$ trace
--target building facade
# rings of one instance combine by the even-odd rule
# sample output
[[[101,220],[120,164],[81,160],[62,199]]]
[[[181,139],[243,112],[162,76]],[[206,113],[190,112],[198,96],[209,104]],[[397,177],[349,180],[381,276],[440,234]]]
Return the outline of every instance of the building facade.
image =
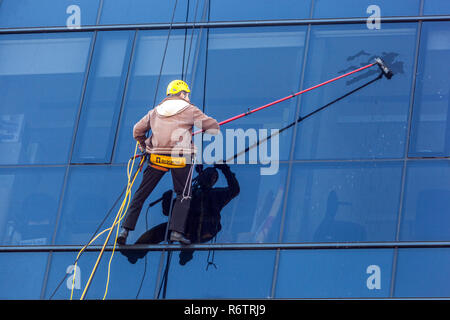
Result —
[[[71,299],[79,299],[85,289],[86,299],[293,298],[450,298],[450,94],[450,3],[445,0],[309,0],[247,1],[226,0],[0,0],[0,299]],[[199,146],[217,160],[239,152],[252,144],[252,134],[272,134],[319,108],[333,102],[323,110],[283,131],[230,165],[240,185],[240,193],[221,210],[221,229],[214,241],[193,246],[192,257],[186,258],[186,250],[161,244],[148,245],[147,252],[134,261],[122,249],[114,246],[115,229],[89,286],[85,288],[106,237],[106,232],[74,263],[81,248],[98,232],[112,226],[127,181],[127,164],[135,149],[131,128],[145,113],[164,98],[166,85],[173,79],[185,79],[192,88],[191,101],[218,122],[372,63],[375,57],[381,57],[394,73],[393,79],[380,78],[376,66],[222,126],[222,147],[211,152],[212,137],[203,136]],[[166,221],[159,204],[148,206],[173,186],[168,173],[146,202],[135,231],[131,233],[127,242],[134,243],[146,230]],[[227,132],[245,132],[245,145],[231,145]],[[221,173],[216,187],[225,187],[227,182]]]

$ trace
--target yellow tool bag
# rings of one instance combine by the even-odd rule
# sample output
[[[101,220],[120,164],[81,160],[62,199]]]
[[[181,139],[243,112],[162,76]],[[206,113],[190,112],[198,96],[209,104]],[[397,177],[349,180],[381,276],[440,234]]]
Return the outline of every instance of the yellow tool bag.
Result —
[[[155,168],[159,170],[166,171],[171,168],[184,168],[186,165],[186,158],[184,157],[175,157],[167,155],[151,154],[150,157],[150,165]]]

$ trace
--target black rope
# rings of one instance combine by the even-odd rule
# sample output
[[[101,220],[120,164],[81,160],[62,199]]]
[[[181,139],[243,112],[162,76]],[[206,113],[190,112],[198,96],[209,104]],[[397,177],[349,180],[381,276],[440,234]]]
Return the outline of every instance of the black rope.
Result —
[[[174,20],[174,18],[178,1],[179,0],[175,0],[175,4],[173,9],[171,21],[169,27],[168,35],[167,36],[165,46],[162,60],[161,64],[158,78],[153,102],[153,106],[155,105],[158,91],[161,77],[163,69],[167,51],[170,37]]]
[[[215,250],[213,249],[211,250],[208,251],[207,263],[206,270],[207,272],[210,265],[214,266],[215,269],[217,269],[217,266],[214,262],[215,254]],[[212,243],[216,243],[217,234],[216,234],[213,239]],[[212,258],[210,261],[210,257],[212,256]]]
[[[199,4],[201,0],[197,0],[197,2],[194,14],[194,19],[192,27],[190,42],[189,48],[187,61],[186,64],[186,68],[187,69],[183,70],[183,81],[184,79],[185,81],[188,70],[190,59],[191,52],[194,34],[196,20],[197,18],[197,12],[198,10]],[[200,41],[200,39],[197,40]]]
[[[163,299],[166,295],[167,284],[168,278],[167,280],[169,270],[172,252],[173,251],[169,251],[168,254],[164,274],[161,280],[160,286],[158,292],[157,298],[159,299],[161,291],[161,289],[164,285]],[[169,223],[172,215],[173,207],[173,191],[170,198],[168,221],[167,226],[165,232],[165,241],[167,241]],[[163,249],[162,254],[166,251]]]
[[[157,298],[159,298],[161,294],[161,290],[163,289],[163,293],[162,298],[165,299],[166,297],[168,278],[168,274],[170,266],[171,258],[173,252],[169,251],[167,256],[166,265],[163,276],[161,280],[160,286],[158,292]],[[187,61],[185,71],[183,70],[182,74],[183,78],[186,78],[186,75],[189,69],[190,58],[193,40],[196,20],[197,18],[197,13],[200,1],[201,0],[197,0],[197,2],[194,15],[194,19],[192,29]],[[172,193],[170,205],[168,221],[170,222],[172,211],[173,193]],[[169,243],[171,242],[167,240],[169,235],[169,222],[166,227],[164,241],[168,241]],[[193,79],[196,72],[196,60],[193,69]],[[198,40],[198,46],[200,45],[200,35]],[[205,2],[205,8],[206,6],[206,0]],[[205,9],[204,12],[205,14]]]

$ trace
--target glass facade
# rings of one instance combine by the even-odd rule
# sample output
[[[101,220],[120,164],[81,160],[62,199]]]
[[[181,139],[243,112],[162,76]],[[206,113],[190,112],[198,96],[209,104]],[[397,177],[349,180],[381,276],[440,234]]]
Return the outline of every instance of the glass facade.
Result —
[[[74,265],[79,251],[95,234],[111,226],[120,207],[127,181],[127,163],[136,148],[131,129],[138,120],[165,97],[166,86],[173,79],[183,79],[192,87],[191,101],[208,115],[222,121],[372,63],[379,56],[394,72],[392,79],[382,78],[376,65],[222,126],[219,136],[202,135],[198,145],[206,167],[226,159],[240,187],[221,210],[220,230],[215,238],[192,247],[167,249],[166,242],[151,243],[147,250],[114,246],[116,228],[111,235],[85,299],[105,299],[328,298],[450,298],[448,270],[450,266],[450,79],[450,8],[446,0],[368,1],[296,0],[268,1],[166,0],[0,0],[0,284],[0,299],[71,299],[81,298],[108,232],[102,233]],[[128,238],[130,245],[139,242],[149,229],[165,230],[166,219],[160,197],[173,186],[167,174],[147,199],[135,229]],[[216,188],[229,188],[231,179],[220,170]],[[143,177],[139,173],[132,193]]]

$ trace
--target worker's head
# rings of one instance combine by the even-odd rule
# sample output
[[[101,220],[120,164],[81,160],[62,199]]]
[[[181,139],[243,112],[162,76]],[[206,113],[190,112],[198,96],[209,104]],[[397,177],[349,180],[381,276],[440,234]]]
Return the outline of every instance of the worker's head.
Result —
[[[204,189],[213,187],[216,182],[217,182],[218,178],[218,173],[216,169],[212,167],[209,167],[200,172],[198,178],[198,183],[200,187]]]
[[[189,100],[189,96],[190,90],[188,85],[184,81],[180,80],[174,80],[169,83],[169,84],[167,88],[166,95],[169,96],[178,96],[184,99]]]

